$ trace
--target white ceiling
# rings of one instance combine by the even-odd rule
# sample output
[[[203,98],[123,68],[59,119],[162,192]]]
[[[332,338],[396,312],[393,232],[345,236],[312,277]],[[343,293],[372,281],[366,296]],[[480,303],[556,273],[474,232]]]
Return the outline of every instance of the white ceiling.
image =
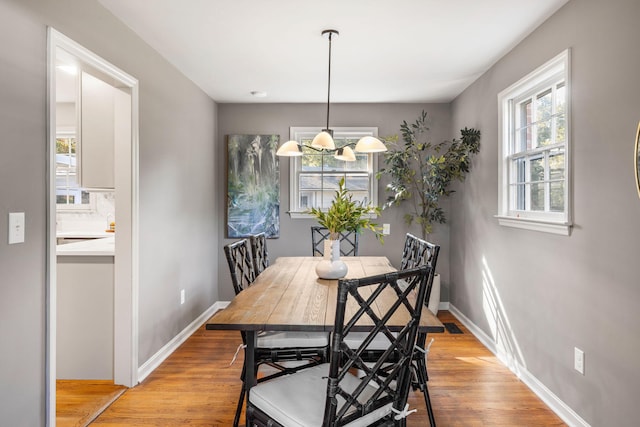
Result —
[[[447,102],[452,100],[492,65],[569,0],[375,0],[326,0],[313,2],[302,0],[98,0],[108,9],[216,101],[223,103],[256,102],[327,102],[328,40],[320,35],[323,29],[336,29],[341,33],[332,43],[331,102]],[[252,97],[250,91],[264,91],[268,95],[263,98]]]

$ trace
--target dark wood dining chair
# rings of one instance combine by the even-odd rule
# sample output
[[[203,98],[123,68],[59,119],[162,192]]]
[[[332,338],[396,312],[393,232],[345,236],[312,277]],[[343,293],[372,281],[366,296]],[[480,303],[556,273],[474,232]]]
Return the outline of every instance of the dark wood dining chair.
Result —
[[[344,232],[340,234],[340,252],[341,256],[358,256],[358,252],[359,234],[356,232]],[[312,256],[324,256],[324,241],[330,237],[329,229],[319,226],[311,226],[312,244]]]
[[[277,369],[275,373],[261,377],[256,381],[261,382],[285,375],[323,363],[328,359],[329,343],[329,333],[323,332],[283,331],[263,331],[258,333],[254,357],[255,362],[254,371],[257,373],[260,366],[265,364]],[[228,264],[234,289],[236,295],[251,286],[257,277],[252,248],[249,239],[243,239],[224,246],[224,251]],[[234,420],[234,427],[238,426],[246,392],[245,379],[246,367],[244,366],[241,374],[242,386]],[[246,334],[241,332],[243,344],[246,350]],[[290,367],[288,362],[298,361]],[[266,257],[266,242],[263,247]]]
[[[400,270],[408,269],[426,265],[430,267],[429,278],[429,286],[425,300],[428,305],[440,247],[417,237],[407,232],[404,244]],[[436,425],[427,385],[428,378],[426,361],[429,349],[426,345],[427,332],[419,332],[414,353],[412,369],[413,367],[414,378],[412,385],[415,389],[419,389],[423,395],[431,427]],[[386,347],[388,341],[382,336],[378,336],[366,349],[362,357],[368,360],[375,360]],[[364,340],[362,334],[355,333],[345,341],[352,348],[359,348]]]
[[[423,266],[412,269],[357,279],[339,280],[330,362],[255,385],[251,390],[247,405],[247,425],[260,427],[275,426],[317,426],[330,427],[348,425],[388,425],[405,426],[407,416],[414,411],[409,410],[407,401],[411,382],[411,366],[423,304],[428,290],[429,266]],[[379,335],[384,335],[388,340],[388,346],[372,364],[362,357],[366,346]],[[367,332],[360,348],[353,349],[345,343],[345,338],[358,329],[357,323],[362,320],[373,325],[373,329]],[[386,311],[376,316],[373,309],[379,297],[390,290],[395,291],[395,299],[392,305],[383,305]],[[407,313],[409,319],[405,326],[391,327],[388,320],[401,313]],[[346,311],[348,299],[356,301],[360,309]],[[414,301],[407,295],[417,295]],[[353,375],[356,370],[364,374]]]
[[[408,233],[406,235],[401,262],[401,269],[412,268],[421,265],[428,265],[431,267],[430,274],[430,279],[432,283],[435,275],[440,246],[434,244]],[[420,389],[423,394],[427,411],[431,426],[435,427],[435,420],[427,386],[428,377],[426,361],[428,354],[428,349],[426,345],[427,334],[423,332],[419,332],[414,355],[414,364],[416,379],[413,386]],[[431,295],[431,287],[425,297],[425,304],[428,305]]]

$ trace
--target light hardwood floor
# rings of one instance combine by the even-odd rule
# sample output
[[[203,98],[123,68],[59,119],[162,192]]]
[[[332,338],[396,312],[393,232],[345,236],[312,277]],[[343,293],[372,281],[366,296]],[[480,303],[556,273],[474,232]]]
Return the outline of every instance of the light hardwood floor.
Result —
[[[239,377],[242,365],[242,353],[234,365],[228,366],[237,347],[241,343],[240,334],[234,331],[207,331],[202,327],[140,385],[127,391],[95,420],[92,425],[115,426],[231,426],[240,389]],[[454,426],[565,426],[560,419],[466,330],[450,313],[441,311],[438,316],[444,322],[456,322],[464,334],[431,334],[435,339],[428,358],[429,388],[437,425],[441,427]],[[421,392],[411,392],[409,403],[411,408],[417,408],[418,412],[410,415],[407,422],[408,427],[427,426],[428,420]]]
[[[122,394],[126,390],[125,386],[114,385],[113,381],[99,380],[56,380],[56,427],[83,427],[88,425],[106,408]]]

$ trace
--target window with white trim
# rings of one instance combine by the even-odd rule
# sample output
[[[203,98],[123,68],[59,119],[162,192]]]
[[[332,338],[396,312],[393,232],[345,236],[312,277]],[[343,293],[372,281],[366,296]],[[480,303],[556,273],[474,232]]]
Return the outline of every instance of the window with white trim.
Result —
[[[335,159],[333,152],[320,152],[304,147],[310,145],[315,135],[321,131],[322,127],[290,127],[290,139],[303,144],[303,156],[295,157],[290,157],[290,205],[289,212],[292,218],[307,218],[312,216],[304,212],[314,207],[328,208],[332,201],[340,179],[345,177],[345,186],[353,196],[353,200],[360,201],[364,204],[372,204],[377,205],[377,189],[374,166],[374,153],[355,153],[356,160],[351,162]],[[341,127],[332,129],[334,133],[333,138],[337,148],[356,143],[361,138],[365,136],[377,136],[377,127]]]
[[[56,204],[58,210],[64,210],[85,211],[93,209],[93,204],[89,192],[80,187],[78,178],[77,157],[77,143],[75,132],[62,132],[58,131],[56,138]]]
[[[568,235],[570,231],[570,225],[569,122],[570,118],[569,75],[569,51],[567,50],[499,94],[500,139],[499,210],[498,220],[501,225]]]

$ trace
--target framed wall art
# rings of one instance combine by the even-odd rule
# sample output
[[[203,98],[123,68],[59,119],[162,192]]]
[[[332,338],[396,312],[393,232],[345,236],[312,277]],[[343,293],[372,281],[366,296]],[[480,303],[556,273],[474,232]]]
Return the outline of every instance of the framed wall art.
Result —
[[[244,237],[262,232],[269,238],[279,238],[279,167],[276,152],[279,142],[279,135],[227,135],[227,237],[232,238]]]

